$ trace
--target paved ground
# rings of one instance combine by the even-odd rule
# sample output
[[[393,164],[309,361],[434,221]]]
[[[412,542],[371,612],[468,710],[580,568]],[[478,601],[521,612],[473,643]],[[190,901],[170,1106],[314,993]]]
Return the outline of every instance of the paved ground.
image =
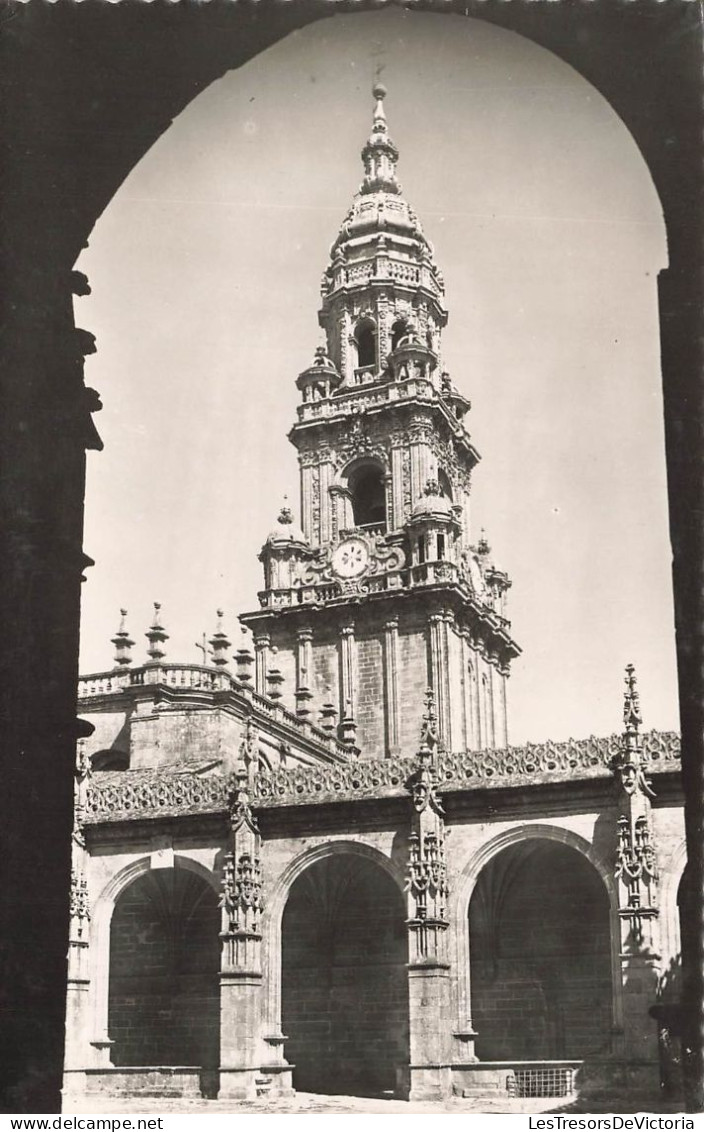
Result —
[[[548,1112],[581,1113],[608,1112],[622,1114],[641,1112],[672,1113],[681,1111],[677,1105],[663,1103],[659,1097],[647,1096],[624,1099],[611,1094],[588,1098],[548,1098],[525,1100],[453,1098],[445,1103],[424,1102],[411,1104],[403,1101],[298,1093],[292,1098],[281,1100],[261,1099],[255,1102],[189,1100],[181,1098],[164,1099],[147,1097],[141,1099],[119,1100],[104,1098],[83,1098],[65,1102],[64,1111],[66,1115],[77,1113],[108,1113],[116,1115],[139,1113],[149,1114],[192,1113],[338,1113],[342,1114],[433,1113],[459,1114],[466,1113],[536,1113]]]

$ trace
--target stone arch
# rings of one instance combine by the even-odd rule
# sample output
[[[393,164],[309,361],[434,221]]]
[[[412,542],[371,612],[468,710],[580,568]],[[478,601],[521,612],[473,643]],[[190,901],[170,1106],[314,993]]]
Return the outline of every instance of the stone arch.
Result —
[[[339,852],[311,861],[290,886],[281,921],[281,990],[282,1032],[288,1037],[283,1052],[294,1067],[293,1087],[306,1092],[369,1096],[394,1095],[406,1090],[410,1040],[409,1027],[408,944],[405,901],[394,878],[368,854]]]
[[[679,966],[681,957],[680,918],[679,907],[680,887],[682,883],[687,859],[686,843],[683,838],[671,856],[668,866],[662,873],[660,888],[662,962],[663,977],[661,991],[668,989],[665,985],[671,978]]]
[[[403,897],[405,889],[405,874],[392,859],[371,845],[346,839],[340,839],[309,848],[293,859],[284,869],[276,881],[268,898],[262,922],[263,942],[263,964],[265,972],[266,1000],[265,1032],[274,1035],[281,1035],[281,933],[283,913],[292,885],[311,865],[337,854],[349,854],[364,858],[380,866],[394,881]]]
[[[90,983],[92,1000],[90,1042],[96,1052],[96,1064],[109,1065],[108,1006],[110,967],[110,930],[113,913],[118,900],[131,884],[154,867],[153,856],[145,855],[127,864],[108,880],[93,906],[90,934]],[[197,861],[183,854],[174,854],[167,850],[168,867],[190,871],[206,882],[218,896],[220,885],[217,875]]]
[[[471,993],[469,915],[470,901],[481,872],[502,850],[529,840],[546,840],[572,848],[583,856],[596,871],[604,885],[609,900],[610,926],[612,1000],[612,1024],[615,1031],[621,1029],[623,1022],[623,1003],[619,961],[620,949],[620,928],[617,891],[613,876],[607,864],[586,838],[564,827],[543,823],[521,825],[502,831],[478,848],[464,867],[456,882],[457,893],[452,912],[452,925],[455,941],[456,1012],[458,1032],[466,1033],[471,1026]]]
[[[356,322],[353,333],[353,339],[356,350],[356,363],[355,370],[374,368],[377,363],[378,342],[377,337],[377,327],[375,321],[372,317],[364,315]]]
[[[383,464],[374,457],[357,461],[354,469],[347,474],[355,527],[364,528],[386,526],[387,521],[386,476]]]

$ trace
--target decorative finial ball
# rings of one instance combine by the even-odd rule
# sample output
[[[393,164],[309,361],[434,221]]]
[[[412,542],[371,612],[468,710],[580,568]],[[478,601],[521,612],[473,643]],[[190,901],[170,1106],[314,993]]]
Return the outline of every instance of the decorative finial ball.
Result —
[[[382,82],[377,81],[374,85],[372,93],[374,97],[378,100],[383,100],[387,93],[387,89]]]

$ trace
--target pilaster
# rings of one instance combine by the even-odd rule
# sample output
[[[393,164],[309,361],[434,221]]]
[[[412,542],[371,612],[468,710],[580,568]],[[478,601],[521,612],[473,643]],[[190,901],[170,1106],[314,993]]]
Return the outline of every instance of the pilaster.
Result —
[[[469,631],[464,628],[461,632],[461,651],[462,685],[464,723],[464,747],[468,750],[475,749],[476,741],[474,718],[474,692],[473,688],[474,660],[470,645]]]
[[[397,435],[392,437],[391,458],[392,492],[392,528],[398,530],[403,526],[407,518],[404,509],[404,453],[403,438]]]
[[[296,636],[297,642],[296,665],[296,685],[295,694],[297,715],[305,719],[309,718],[311,714],[310,702],[313,696],[311,688],[313,673],[312,642],[313,638],[313,629],[307,626],[298,629]]]
[[[453,615],[445,610],[440,610],[430,614],[428,619],[429,627],[432,685],[437,711],[440,745],[447,749],[451,748],[450,692],[449,675],[448,620]]]
[[[89,944],[90,910],[87,875],[88,858],[83,827],[85,800],[90,774],[90,764],[86,756],[83,740],[79,740],[74,778],[74,820],[71,848],[70,914],[66,1010],[66,1034],[64,1058],[64,1095],[83,1092],[84,1086],[84,1072],[89,1060],[89,999],[90,989],[89,966]]]
[[[326,448],[325,459],[321,458],[321,462],[319,466],[319,475],[318,496],[320,539],[321,546],[329,543],[332,537],[332,512],[333,502],[329,491],[332,478],[332,465],[329,458],[329,452]]]
[[[269,658],[269,653],[271,642],[270,635],[261,633],[255,635],[253,639],[255,659],[255,691],[261,695],[267,695],[268,691],[267,685],[267,681]]]
[[[220,1098],[252,1099],[256,1098],[256,1077],[260,1069],[262,1057],[260,1029],[262,986],[261,929],[262,901],[260,856],[261,844],[259,829],[251,809],[247,776],[241,769],[234,777],[230,805],[230,852],[226,855],[223,869],[221,903],[222,915],[220,992],[221,996],[220,1055]]]
[[[628,664],[626,671],[626,692],[624,706],[624,731],[619,752],[613,761],[617,799],[617,822],[614,873],[617,887],[620,928],[620,954],[623,994],[624,1056],[658,1065],[658,1050],[656,1026],[648,1011],[655,1002],[660,970],[659,915],[657,888],[658,870],[651,823],[651,800],[654,795],[643,769],[643,751],[640,733],[641,717],[634,667]]]
[[[387,753],[389,757],[395,757],[401,753],[400,742],[400,710],[398,678],[399,663],[398,650],[398,618],[389,618],[384,625],[384,653],[386,704],[387,744]]]
[[[354,632],[354,621],[349,621],[340,627],[340,663],[341,719],[342,737],[344,741],[354,742],[356,735],[356,644]]]
[[[423,721],[417,767],[409,783],[412,799],[411,827],[408,859],[409,1007],[410,1059],[410,1100],[441,1099],[448,1096],[451,1090],[450,965],[447,958],[447,893],[443,809],[437,792],[438,780],[437,770],[438,728],[431,689],[426,696],[426,711]]]

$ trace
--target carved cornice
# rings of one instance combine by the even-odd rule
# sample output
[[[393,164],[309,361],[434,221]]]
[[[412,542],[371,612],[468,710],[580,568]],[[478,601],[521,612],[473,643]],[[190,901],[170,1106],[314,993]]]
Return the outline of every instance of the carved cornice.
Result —
[[[223,775],[204,776],[193,771],[177,772],[166,770],[159,771],[130,771],[105,773],[93,778],[87,794],[84,820],[86,825],[102,822],[113,822],[166,817],[186,816],[190,814],[228,813],[231,793],[231,778]]]
[[[437,790],[441,795],[479,788],[505,788],[611,777],[611,764],[621,739],[615,736],[533,744],[501,750],[439,754],[437,758]],[[88,789],[85,807],[85,825],[213,813],[228,814],[232,780],[225,776],[166,770],[109,772],[93,776]],[[251,806],[255,811],[270,808],[408,796],[407,785],[417,766],[417,756],[373,760],[361,759],[340,766],[321,765],[256,773],[251,782]],[[642,735],[643,757],[651,772],[673,772],[679,769],[680,741],[677,733],[652,731]]]

